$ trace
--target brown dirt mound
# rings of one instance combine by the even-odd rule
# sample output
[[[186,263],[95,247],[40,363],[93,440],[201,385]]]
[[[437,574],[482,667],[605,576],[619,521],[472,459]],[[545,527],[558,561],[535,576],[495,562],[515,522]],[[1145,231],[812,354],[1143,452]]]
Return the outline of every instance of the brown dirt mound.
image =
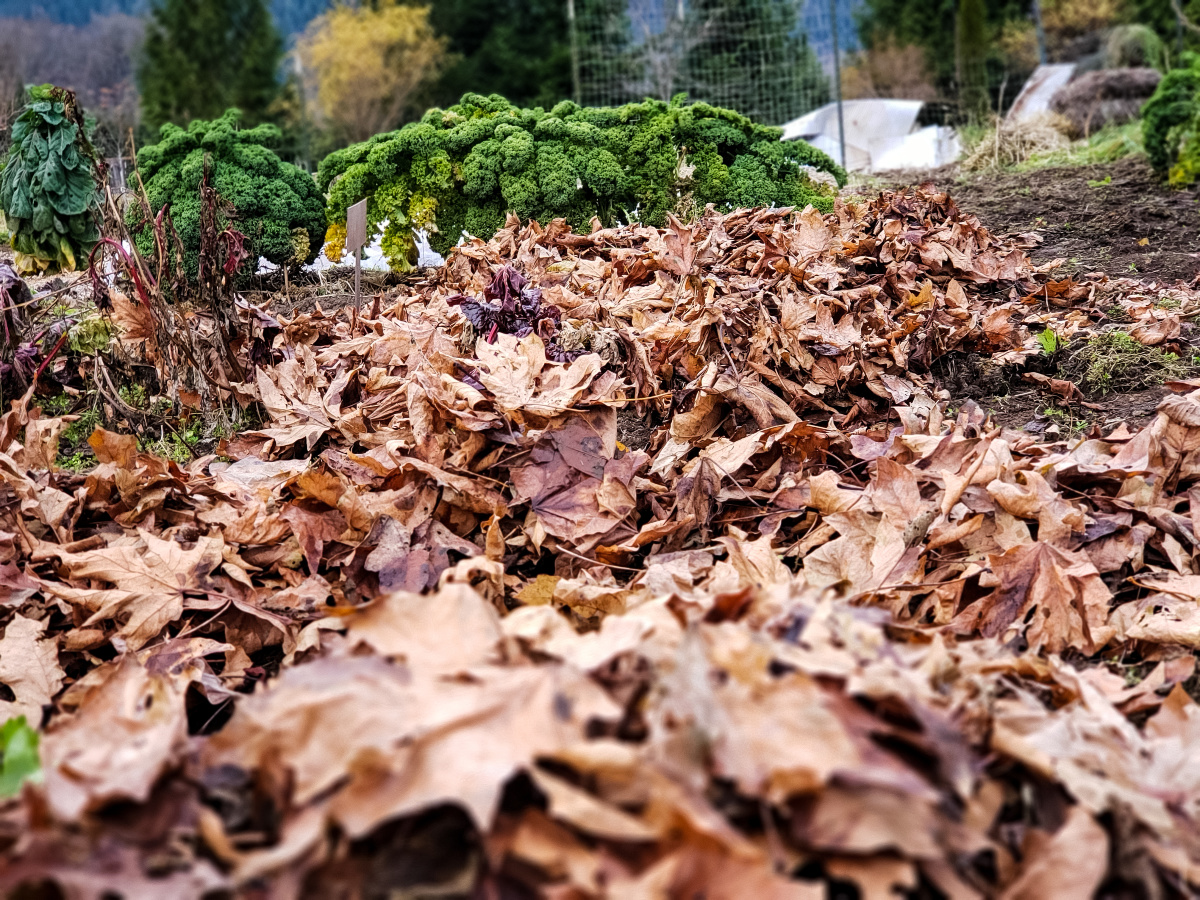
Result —
[[[1157,70],[1150,68],[1122,68],[1092,71],[1084,73],[1056,92],[1051,100],[1051,109],[1069,121],[1071,138],[1080,138],[1093,133],[1108,125],[1120,125],[1137,118],[1144,103],[1154,92],[1162,77]]]

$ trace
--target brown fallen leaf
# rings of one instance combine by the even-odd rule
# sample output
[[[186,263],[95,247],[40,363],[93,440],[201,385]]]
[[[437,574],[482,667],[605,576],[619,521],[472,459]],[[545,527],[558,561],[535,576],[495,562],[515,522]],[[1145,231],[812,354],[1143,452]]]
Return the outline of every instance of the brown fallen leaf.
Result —
[[[41,747],[45,796],[52,812],[66,822],[77,820],[81,815],[115,801],[145,802],[160,776],[180,758],[188,732],[183,685],[168,675],[153,675],[127,655],[115,664],[117,670],[74,716],[47,730]]]
[[[1108,869],[1109,841],[1104,830],[1087,811],[1077,805],[1067,811],[1066,820],[1057,831],[1049,835],[1038,829],[1030,829],[1022,846],[1023,859],[1016,879],[999,895],[1004,900],[1090,900],[1105,878]]]
[[[989,562],[999,584],[996,591],[970,605],[959,614],[953,627],[961,633],[978,632],[988,637],[1003,637],[1012,626],[1023,633],[1032,648],[1044,648],[1047,652],[1058,653],[1071,647],[1091,654],[1103,648],[1115,633],[1108,614],[1111,594],[1089,559],[1083,553],[1063,550],[1039,541],[1018,546],[1001,554],[990,556]]]
[[[499,618],[494,608],[468,586],[449,585],[431,597],[410,593],[397,593],[381,597],[346,621],[347,635],[352,642],[362,641],[379,654],[401,660],[414,670],[423,673],[448,673],[486,663],[496,650],[501,634]],[[455,636],[451,642],[446,640],[447,630]]]
[[[40,729],[44,707],[51,703],[64,683],[64,673],[59,663],[57,641],[53,638],[45,638],[46,623],[17,614],[9,621],[0,640],[0,684],[6,685],[15,698],[11,701],[0,700],[0,721],[22,715],[31,727]]]
[[[219,537],[202,537],[192,549],[185,549],[181,544],[140,531],[135,539],[115,542],[106,548],[74,553],[59,550],[56,554],[70,578],[111,584],[109,588],[74,588],[55,582],[43,582],[44,588],[56,596],[85,608],[91,613],[84,626],[108,619],[120,619],[119,632],[130,650],[137,650],[153,639],[169,624],[181,617],[188,593],[207,594],[215,589],[209,575],[222,563],[223,540]]]

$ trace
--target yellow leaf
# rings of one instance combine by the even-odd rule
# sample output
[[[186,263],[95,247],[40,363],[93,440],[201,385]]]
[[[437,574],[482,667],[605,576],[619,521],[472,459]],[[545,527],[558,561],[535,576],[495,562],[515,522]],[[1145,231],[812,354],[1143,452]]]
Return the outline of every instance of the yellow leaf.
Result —
[[[561,579],[557,576],[539,574],[534,581],[526,585],[516,596],[523,603],[531,606],[551,604],[556,586]]]
[[[913,309],[918,310],[928,309],[934,305],[934,298],[931,281],[926,281],[922,286],[920,292],[914,296],[910,294],[906,300],[907,305]]]

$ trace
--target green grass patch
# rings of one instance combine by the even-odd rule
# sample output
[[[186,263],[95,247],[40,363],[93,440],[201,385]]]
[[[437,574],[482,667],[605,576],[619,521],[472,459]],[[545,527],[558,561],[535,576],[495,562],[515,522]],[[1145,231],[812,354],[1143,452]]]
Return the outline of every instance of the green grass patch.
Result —
[[[1144,154],[1141,119],[1123,125],[1105,127],[1088,138],[1074,142],[1067,148],[1042,154],[1036,154],[1014,168],[1018,171],[1027,171],[1042,168],[1064,166],[1086,166],[1112,163],[1127,157]],[[1101,187],[1112,182],[1108,180],[1088,181],[1092,187]]]

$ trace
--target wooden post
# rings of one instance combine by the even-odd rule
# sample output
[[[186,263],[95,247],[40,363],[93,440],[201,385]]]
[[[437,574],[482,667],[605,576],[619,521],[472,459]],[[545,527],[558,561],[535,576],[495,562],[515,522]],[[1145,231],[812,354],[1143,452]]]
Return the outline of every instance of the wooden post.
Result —
[[[840,158],[839,163],[843,168],[847,168],[842,89],[842,83],[840,67],[840,59],[838,27],[838,15],[837,0],[830,0],[833,60],[835,75],[835,84]]]
[[[354,285],[355,307],[356,311],[361,308],[361,250],[366,242],[366,222],[367,200],[364,199],[349,207],[347,213],[347,249],[353,250],[355,258],[355,274]]]

